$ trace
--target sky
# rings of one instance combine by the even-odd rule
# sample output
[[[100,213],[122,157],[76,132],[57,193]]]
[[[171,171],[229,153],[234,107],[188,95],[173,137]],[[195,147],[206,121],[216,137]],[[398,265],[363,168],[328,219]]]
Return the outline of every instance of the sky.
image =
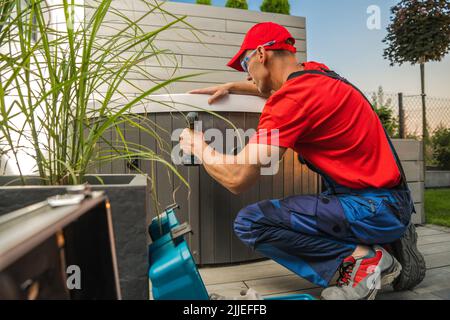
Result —
[[[383,51],[386,46],[382,41],[386,35],[386,29],[390,20],[390,8],[398,2],[397,0],[290,0],[291,8],[291,15],[306,17],[307,47],[308,60],[324,63],[365,91],[375,91],[381,85],[385,92],[412,94],[420,94],[420,70],[418,65],[414,66],[407,64],[400,66],[391,67],[388,60],[383,59]],[[450,98],[450,53],[440,62],[431,62],[426,65],[426,93],[430,96]],[[367,20],[371,18],[372,13],[367,13],[368,8],[373,5],[378,6],[380,10],[380,29],[370,30],[367,26]],[[258,11],[263,0],[247,0],[250,10]],[[213,5],[224,6],[227,0],[212,0]],[[175,1],[194,3],[196,0],[177,0]]]

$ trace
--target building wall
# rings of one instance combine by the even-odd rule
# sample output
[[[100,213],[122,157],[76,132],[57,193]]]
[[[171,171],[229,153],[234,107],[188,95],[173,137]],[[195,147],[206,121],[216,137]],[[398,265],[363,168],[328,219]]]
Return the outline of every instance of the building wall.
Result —
[[[165,89],[160,90],[156,93],[183,93],[190,90],[232,81],[238,81],[245,80],[245,74],[233,70],[225,65],[238,51],[246,33],[255,23],[266,21],[272,21],[286,26],[296,40],[297,54],[300,61],[306,61],[306,39],[305,18],[300,17],[236,9],[174,2],[161,3],[161,10],[157,10],[139,21],[139,27],[146,31],[154,31],[179,17],[186,16],[185,22],[190,24],[197,29],[195,30],[180,22],[159,34],[154,41],[154,45],[159,49],[168,49],[173,53],[162,56],[159,62],[156,58],[149,58],[143,65],[148,68],[153,77],[149,79],[138,75],[130,76],[128,80],[140,88],[149,88],[153,81],[158,82],[177,76],[207,72],[207,74],[197,76],[172,84]],[[143,2],[135,0],[114,0],[112,6],[118,9],[130,19],[136,20],[143,16],[149,9]],[[113,14],[107,14],[105,26],[100,29],[99,36],[106,36],[117,33],[121,25],[120,18]],[[137,90],[130,85],[124,85],[121,90],[132,95]],[[87,21],[92,13],[93,8],[86,7],[85,12]],[[96,3],[91,0],[87,0],[86,4]],[[162,10],[169,12],[163,14]]]

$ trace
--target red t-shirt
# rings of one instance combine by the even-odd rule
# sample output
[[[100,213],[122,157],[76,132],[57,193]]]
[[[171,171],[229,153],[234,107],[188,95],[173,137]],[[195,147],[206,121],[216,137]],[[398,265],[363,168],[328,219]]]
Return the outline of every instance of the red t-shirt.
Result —
[[[359,189],[371,187],[376,188],[390,188],[395,186],[401,181],[401,176],[392,153],[381,122],[367,101],[351,86],[341,81],[320,75],[310,74],[306,74],[289,80],[276,92],[268,99],[261,115],[257,133],[251,138],[250,143],[270,144],[292,149],[298,153],[306,160],[326,174],[339,184],[350,188]],[[325,65],[314,62],[307,62],[303,64],[305,70],[318,70],[322,67],[328,69]],[[270,129],[278,129],[278,144],[271,136]]]

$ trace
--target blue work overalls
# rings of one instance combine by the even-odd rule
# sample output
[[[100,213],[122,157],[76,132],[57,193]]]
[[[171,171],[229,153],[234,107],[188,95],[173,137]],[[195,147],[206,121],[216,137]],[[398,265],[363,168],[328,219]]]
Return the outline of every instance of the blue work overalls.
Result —
[[[339,185],[329,177],[299,156],[299,160],[322,177],[327,190],[317,195],[306,195],[292,196],[282,199],[262,201],[248,206],[240,211],[235,219],[234,228],[235,233],[246,245],[289,269],[293,272],[319,286],[326,287],[345,258],[351,255],[358,244],[371,245],[392,243],[403,235],[415,210],[413,202],[400,161],[390,139],[386,133],[389,143],[402,177],[400,184],[394,189],[352,189]],[[323,71],[301,71],[291,75],[290,79],[306,73],[321,74],[352,85],[333,71],[323,69]]]

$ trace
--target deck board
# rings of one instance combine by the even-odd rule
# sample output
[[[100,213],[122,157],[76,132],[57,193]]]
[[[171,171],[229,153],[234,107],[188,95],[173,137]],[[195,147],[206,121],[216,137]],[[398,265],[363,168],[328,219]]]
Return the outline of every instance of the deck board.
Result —
[[[322,289],[311,283],[299,277],[287,269],[271,260],[224,267],[199,268],[200,272],[209,293],[214,293],[230,297],[238,297],[243,288],[253,288],[264,297],[281,296],[291,294],[308,293],[318,297]],[[423,282],[414,289],[401,292],[394,292],[391,287],[384,288],[377,294],[377,299],[384,300],[414,300],[423,299],[436,300],[449,299],[450,295],[450,229],[431,225],[417,226],[419,248],[425,257],[427,268],[427,274]]]

